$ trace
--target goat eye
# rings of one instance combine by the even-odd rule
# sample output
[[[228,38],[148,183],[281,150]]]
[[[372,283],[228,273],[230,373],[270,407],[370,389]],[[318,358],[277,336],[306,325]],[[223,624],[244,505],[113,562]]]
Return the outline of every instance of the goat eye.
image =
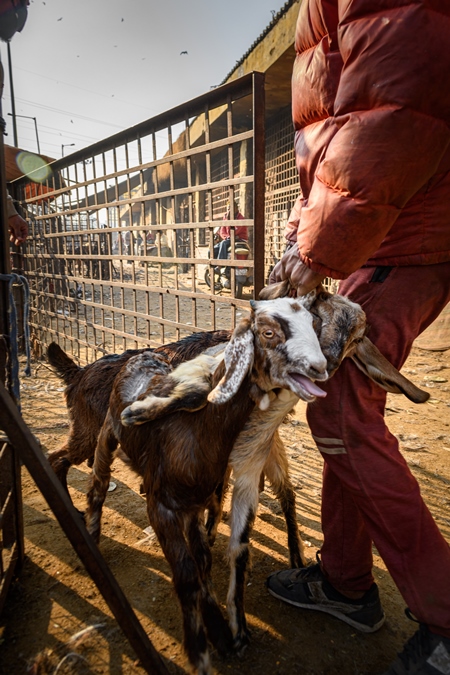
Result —
[[[270,330],[267,330],[263,332],[264,337],[267,337],[265,338],[270,339],[274,337],[274,331]]]

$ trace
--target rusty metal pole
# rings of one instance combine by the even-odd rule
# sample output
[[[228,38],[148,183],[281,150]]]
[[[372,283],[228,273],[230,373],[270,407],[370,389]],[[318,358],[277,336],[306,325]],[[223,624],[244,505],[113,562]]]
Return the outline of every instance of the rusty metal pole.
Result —
[[[264,73],[253,72],[253,85],[252,89],[253,95],[253,156],[254,187],[253,194],[254,240],[254,295],[256,299],[259,293],[265,284],[264,260],[265,252],[265,102]]]
[[[1,96],[1,90],[0,93],[0,274],[10,274],[11,270],[10,259],[10,250],[8,226],[7,209],[6,174],[4,152],[4,143],[3,138],[5,131],[5,121],[2,115]],[[8,306],[8,287],[6,283],[0,282],[0,381],[4,383],[6,380],[7,356],[9,345]],[[0,90],[3,80],[3,68],[0,61]]]
[[[49,505],[70,542],[104,598],[147,673],[159,675],[169,675],[160,654],[154,648],[122,590],[91,536],[87,531],[78,512],[74,508],[47,460],[44,456],[36,440],[24,422],[4,386],[0,382],[0,427],[7,435],[11,445],[15,448],[37,486]]]

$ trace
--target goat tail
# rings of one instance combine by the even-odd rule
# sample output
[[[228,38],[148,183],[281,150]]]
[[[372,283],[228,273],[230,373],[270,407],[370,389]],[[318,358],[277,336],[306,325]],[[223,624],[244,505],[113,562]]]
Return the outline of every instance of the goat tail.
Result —
[[[56,342],[51,342],[47,349],[47,358],[49,362],[55,369],[58,375],[59,375],[66,385],[68,385],[72,383],[78,373],[81,369],[61,348]]]

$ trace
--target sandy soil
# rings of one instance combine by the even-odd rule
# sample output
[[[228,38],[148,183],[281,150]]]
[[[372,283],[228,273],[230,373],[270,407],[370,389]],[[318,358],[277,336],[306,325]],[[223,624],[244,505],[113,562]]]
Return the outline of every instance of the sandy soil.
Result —
[[[144,672],[106,605],[25,469],[23,483],[26,560],[21,574],[12,587],[0,623],[0,672],[7,675],[23,673],[84,674],[140,675]],[[267,487],[260,500],[260,506],[252,539],[253,563],[246,590],[246,607],[253,640],[242,658],[223,660],[213,653],[215,674],[241,673],[327,675],[381,674],[417,626],[404,616],[404,603],[378,555],[375,556],[375,572],[387,618],[386,624],[376,635],[361,635],[334,618],[286,606],[268,594],[263,583],[269,573],[287,565],[285,524],[277,501]],[[116,459],[112,479],[117,486],[107,497],[103,518],[102,551],[152,641],[167,662],[170,674],[186,673],[189,667],[181,646],[182,632],[180,612],[171,586],[170,571],[157,542],[145,532],[147,521],[144,501],[138,494],[139,479]],[[422,489],[424,497],[446,538],[450,541],[450,351],[442,353],[414,350],[404,370],[417,384],[430,388],[431,400],[420,407],[399,396],[389,396],[387,412],[389,426],[401,441],[401,448]],[[282,435],[288,450],[293,480],[296,488],[298,519],[311,561],[322,542],[320,523],[321,461],[306,426],[304,404],[298,404],[295,414],[282,425]],[[68,428],[62,385],[44,363],[35,362],[31,379],[23,381],[23,415],[46,452],[61,446]],[[219,599],[224,607],[228,577],[226,557],[229,526],[224,518],[213,552],[213,577]],[[89,468],[83,464],[69,472],[70,491],[77,507],[83,510]]]

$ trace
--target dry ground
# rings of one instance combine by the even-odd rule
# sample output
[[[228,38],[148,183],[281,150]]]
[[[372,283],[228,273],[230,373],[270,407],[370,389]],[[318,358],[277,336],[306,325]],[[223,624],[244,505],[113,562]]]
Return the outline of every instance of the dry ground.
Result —
[[[58,525],[50,509],[24,469],[23,484],[26,560],[21,574],[12,587],[0,623],[0,672],[6,675],[32,673],[140,675],[144,672],[97,590]],[[404,617],[404,603],[379,557],[375,556],[375,574],[387,616],[386,625],[376,634],[366,637],[331,617],[297,610],[269,596],[263,583],[270,572],[287,565],[285,524],[278,504],[267,487],[260,500],[260,506],[252,539],[253,567],[247,585],[246,606],[253,639],[243,658],[224,660],[213,654],[215,674],[258,673],[265,675],[375,675],[383,671],[417,626]],[[102,551],[152,641],[168,663],[169,673],[182,674],[188,669],[182,646],[181,616],[171,585],[169,568],[156,541],[144,531],[148,524],[144,502],[138,493],[139,480],[117,459],[111,477],[117,487],[107,497],[103,520]],[[450,351],[439,353],[415,349],[404,369],[417,384],[431,388],[431,401],[419,407],[399,396],[389,396],[387,412],[389,427],[400,438],[402,450],[444,535],[450,542]],[[304,419],[304,404],[299,404],[293,417],[282,425],[282,434],[287,446],[297,497],[298,518],[311,560],[322,543],[320,524],[321,458],[314,446]],[[31,378],[23,381],[23,415],[46,452],[60,447],[68,428],[61,383],[43,363],[35,362]],[[224,519],[213,552],[213,577],[219,599],[224,606],[228,578],[226,556],[229,526]],[[83,510],[89,469],[84,464],[69,471],[70,492],[77,507]],[[97,625],[79,636],[81,630]]]

